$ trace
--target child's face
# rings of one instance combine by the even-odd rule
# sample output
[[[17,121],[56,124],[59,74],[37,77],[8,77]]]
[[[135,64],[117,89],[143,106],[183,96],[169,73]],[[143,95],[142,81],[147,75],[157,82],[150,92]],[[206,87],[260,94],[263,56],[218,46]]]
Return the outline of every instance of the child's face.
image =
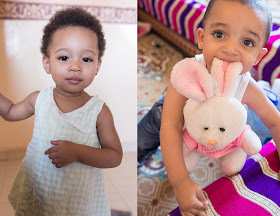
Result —
[[[226,1],[217,1],[213,7],[210,15],[206,21],[204,29],[198,29],[198,47],[203,50],[204,57],[206,62],[208,71],[210,71],[213,58],[215,57],[230,62],[240,61],[243,65],[243,70],[241,74],[243,74],[250,70],[252,66],[258,63],[260,59],[264,56],[267,50],[263,46],[265,39],[265,32],[267,24],[267,21],[263,15],[258,11],[253,10],[247,6],[236,2]]]
[[[60,29],[55,32],[53,36],[52,41],[49,46],[49,57],[43,56],[43,64],[45,69],[47,73],[51,74],[53,79],[56,84],[56,88],[62,92],[71,93],[80,93],[84,91],[84,89],[90,85],[98,71],[101,64],[101,60],[99,59],[98,40],[96,34],[90,30],[82,27],[65,27],[67,28]]]

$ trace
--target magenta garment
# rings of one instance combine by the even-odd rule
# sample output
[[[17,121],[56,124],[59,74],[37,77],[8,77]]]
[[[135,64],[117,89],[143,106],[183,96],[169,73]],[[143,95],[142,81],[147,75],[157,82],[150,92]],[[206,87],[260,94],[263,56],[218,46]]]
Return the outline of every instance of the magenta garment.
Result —
[[[219,158],[225,155],[238,147],[242,147],[243,142],[244,144],[244,139],[247,131],[251,129],[249,125],[246,125],[240,136],[233,141],[224,148],[220,150],[212,149],[209,148],[201,144],[196,141],[191,137],[186,129],[184,129],[182,134],[183,138],[184,141],[186,145],[190,150],[194,150],[207,157],[215,158]]]
[[[279,174],[280,164],[277,150],[273,143],[270,142],[263,146],[263,147],[259,154],[251,157],[247,160],[244,167],[240,173],[230,177],[224,176],[211,184],[204,189],[204,194],[209,203],[206,213],[207,215],[218,216],[218,215],[225,216],[255,216],[259,215],[264,216],[278,216],[280,212],[280,181]],[[181,216],[179,207],[175,208],[168,216]]]

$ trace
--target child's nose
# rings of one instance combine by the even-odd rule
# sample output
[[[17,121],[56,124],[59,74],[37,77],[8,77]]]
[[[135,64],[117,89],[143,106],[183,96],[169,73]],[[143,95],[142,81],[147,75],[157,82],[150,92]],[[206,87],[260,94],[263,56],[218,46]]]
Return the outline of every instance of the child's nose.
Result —
[[[226,41],[223,48],[223,52],[227,55],[230,56],[234,56],[238,54],[238,43],[233,39],[228,39],[227,42]]]
[[[77,60],[72,60],[70,66],[69,67],[69,71],[71,71],[80,72],[81,70],[81,66],[79,61]]]

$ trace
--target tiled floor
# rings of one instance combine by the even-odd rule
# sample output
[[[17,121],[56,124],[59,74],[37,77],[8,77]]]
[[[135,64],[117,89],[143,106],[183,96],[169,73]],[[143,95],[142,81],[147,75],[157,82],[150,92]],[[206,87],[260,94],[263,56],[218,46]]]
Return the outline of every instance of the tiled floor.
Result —
[[[129,211],[132,213],[132,216],[137,216],[137,189],[136,156],[136,152],[129,152],[124,154],[123,161],[119,167],[111,169],[106,169],[104,170],[111,208],[116,210]],[[17,159],[18,160],[0,160],[0,215],[7,216],[13,216],[14,212],[7,198],[9,192],[21,161]]]

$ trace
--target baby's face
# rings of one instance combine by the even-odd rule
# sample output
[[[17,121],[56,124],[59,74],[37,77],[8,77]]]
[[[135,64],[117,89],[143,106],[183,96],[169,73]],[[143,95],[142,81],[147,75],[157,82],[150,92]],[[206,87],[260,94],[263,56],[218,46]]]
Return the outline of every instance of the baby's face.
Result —
[[[56,88],[61,91],[67,93],[81,93],[84,89],[90,85],[99,69],[101,61],[98,57],[99,54],[98,49],[98,39],[95,33],[85,28],[81,27],[71,27],[73,26],[57,30],[54,34],[48,50],[49,52],[49,57],[43,57],[43,61],[44,67],[47,72],[51,74],[53,79],[56,84]]]
[[[245,73],[254,65],[258,63],[261,58],[265,55],[266,51],[263,47],[265,40],[265,32],[267,24],[266,17],[259,11],[254,10],[245,5],[243,5],[237,2],[225,1],[217,1],[213,7],[210,15],[206,21],[204,29],[198,29],[198,46],[202,49],[207,66],[208,71],[210,71],[213,58],[216,57],[224,61],[233,62],[240,61],[243,65],[243,69],[241,74]]]

